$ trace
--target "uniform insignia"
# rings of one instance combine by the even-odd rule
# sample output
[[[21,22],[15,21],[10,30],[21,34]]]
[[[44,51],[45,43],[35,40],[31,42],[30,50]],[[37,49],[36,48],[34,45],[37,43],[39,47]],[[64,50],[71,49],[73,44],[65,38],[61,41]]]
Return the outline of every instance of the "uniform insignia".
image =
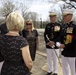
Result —
[[[66,36],[65,44],[71,43],[73,39],[73,35],[70,35],[70,34]]]
[[[54,31],[60,31],[60,26],[54,26]]]
[[[66,31],[66,33],[72,33],[73,29],[73,27],[68,27]]]

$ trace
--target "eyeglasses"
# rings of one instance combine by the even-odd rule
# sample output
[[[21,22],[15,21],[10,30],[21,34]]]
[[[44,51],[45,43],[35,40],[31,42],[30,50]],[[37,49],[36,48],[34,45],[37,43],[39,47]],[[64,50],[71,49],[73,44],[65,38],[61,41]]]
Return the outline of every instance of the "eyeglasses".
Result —
[[[26,23],[26,25],[33,25],[30,23]]]

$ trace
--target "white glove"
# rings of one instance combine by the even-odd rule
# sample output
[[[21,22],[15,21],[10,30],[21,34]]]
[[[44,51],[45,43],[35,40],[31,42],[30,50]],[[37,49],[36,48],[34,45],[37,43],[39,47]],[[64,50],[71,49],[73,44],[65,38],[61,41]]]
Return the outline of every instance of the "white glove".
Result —
[[[56,42],[56,46],[59,47],[60,47],[61,43],[60,45],[60,42]]]

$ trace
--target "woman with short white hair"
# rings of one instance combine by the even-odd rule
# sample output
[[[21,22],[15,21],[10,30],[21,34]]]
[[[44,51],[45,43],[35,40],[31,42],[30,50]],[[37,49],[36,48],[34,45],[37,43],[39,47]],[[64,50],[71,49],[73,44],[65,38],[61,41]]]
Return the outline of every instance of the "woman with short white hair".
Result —
[[[2,65],[1,75],[30,75],[30,71],[32,67],[32,61],[30,55],[28,41],[27,43],[26,39],[21,36],[19,36],[19,31],[21,31],[24,27],[24,19],[21,14],[17,11],[11,13],[7,16],[6,23],[7,27],[9,31],[9,32],[4,35],[0,38],[0,51],[3,56],[5,61],[4,62],[3,67]]]

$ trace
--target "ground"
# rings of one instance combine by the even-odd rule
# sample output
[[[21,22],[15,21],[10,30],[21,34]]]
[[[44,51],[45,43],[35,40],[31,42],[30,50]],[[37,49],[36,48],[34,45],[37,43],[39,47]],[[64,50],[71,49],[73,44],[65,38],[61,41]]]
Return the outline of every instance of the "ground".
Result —
[[[47,59],[46,55],[38,51],[36,55],[36,60],[34,62],[33,69],[32,67],[32,72],[33,74],[31,75],[46,75],[47,71],[47,64],[46,57]],[[59,67],[58,74],[59,75],[63,75],[62,72],[62,68],[59,64],[58,66]]]

